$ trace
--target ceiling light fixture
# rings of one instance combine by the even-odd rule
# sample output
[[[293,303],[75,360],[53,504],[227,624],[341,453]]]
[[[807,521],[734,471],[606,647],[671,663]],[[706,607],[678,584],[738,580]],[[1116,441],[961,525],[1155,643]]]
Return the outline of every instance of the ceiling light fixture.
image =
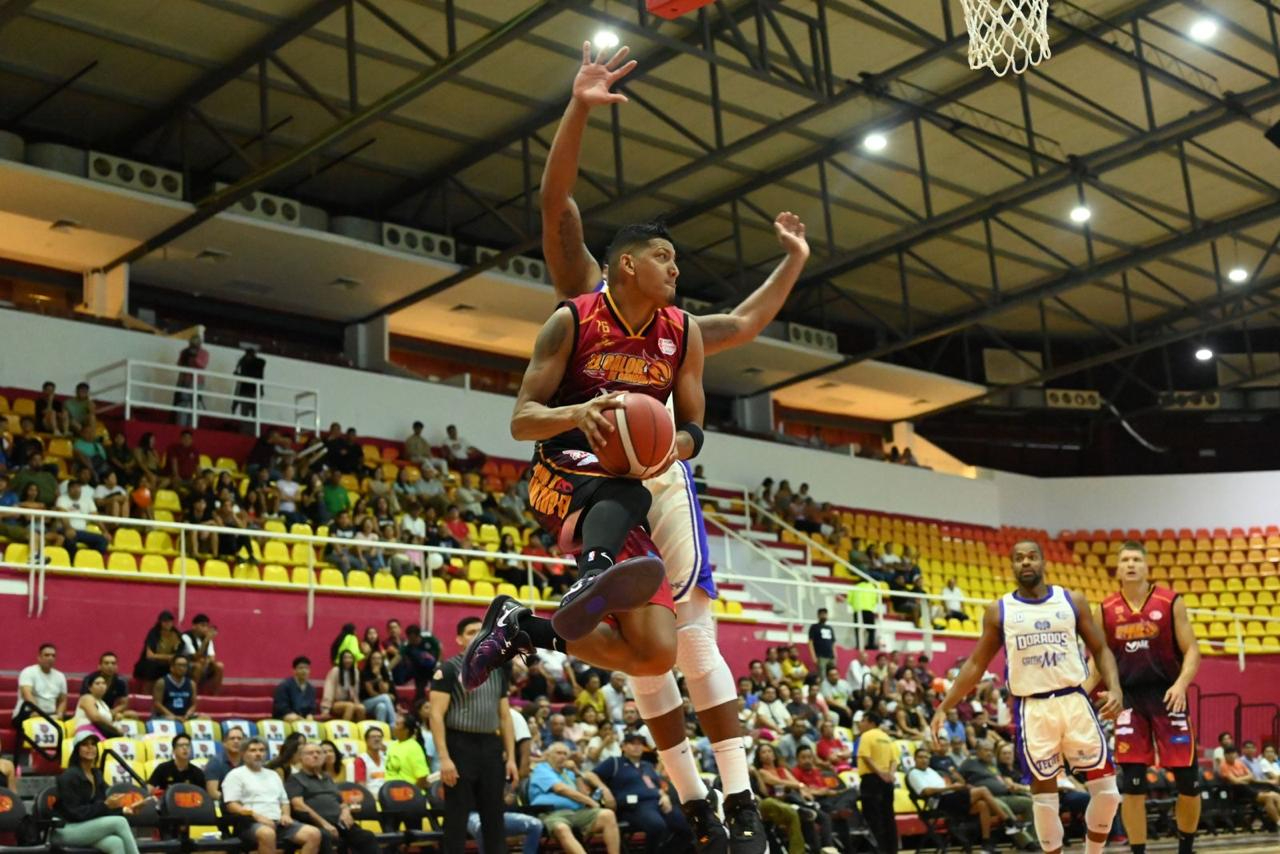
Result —
[[[1077,205],[1071,210],[1069,215],[1072,222],[1079,224],[1087,223],[1091,218],[1092,212],[1086,205]]]
[[[863,147],[872,152],[879,152],[887,148],[888,141],[884,134],[878,132],[874,132],[867,135],[863,141]]]
[[[1213,351],[1208,346],[1200,346],[1195,352],[1195,358],[1199,361],[1206,362],[1212,359],[1214,355]]]
[[[619,45],[620,41],[619,37],[616,32],[608,29],[601,29],[595,33],[592,39],[592,43],[597,50],[609,50],[615,48]]]
[[[1231,269],[1228,273],[1228,279],[1234,283],[1244,283],[1249,277],[1249,273],[1244,267],[1236,266]]]
[[[82,224],[76,220],[68,218],[60,218],[51,223],[50,230],[61,233],[70,233],[74,230],[83,228]]]
[[[1204,42],[1214,38],[1218,30],[1218,23],[1212,18],[1205,17],[1196,20],[1191,26],[1189,30],[1189,34],[1192,39],[1200,42]]]

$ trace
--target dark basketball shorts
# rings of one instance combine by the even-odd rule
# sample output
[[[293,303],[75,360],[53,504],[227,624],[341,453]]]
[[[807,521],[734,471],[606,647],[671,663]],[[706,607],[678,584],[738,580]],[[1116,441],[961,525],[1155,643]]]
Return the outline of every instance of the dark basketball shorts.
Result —
[[[1185,712],[1176,714],[1170,713],[1164,705],[1162,693],[1125,699],[1131,706],[1123,710],[1117,719],[1115,727],[1115,758],[1118,763],[1171,768],[1195,766],[1197,749],[1194,726]]]

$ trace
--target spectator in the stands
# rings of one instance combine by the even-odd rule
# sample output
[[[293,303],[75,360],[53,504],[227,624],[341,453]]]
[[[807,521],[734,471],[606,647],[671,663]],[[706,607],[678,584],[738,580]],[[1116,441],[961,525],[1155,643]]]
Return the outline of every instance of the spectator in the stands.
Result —
[[[85,547],[105,554],[111,542],[103,534],[89,531],[86,515],[96,515],[98,509],[92,495],[91,488],[85,487],[78,481],[69,481],[67,494],[57,496],[54,509],[73,514],[66,519],[62,532],[67,540],[76,548]],[[105,523],[98,522],[98,526],[105,533],[111,533]]]
[[[110,708],[113,719],[122,718],[137,718],[141,716],[129,709],[129,689],[127,681],[118,673],[118,657],[113,651],[107,651],[100,655],[97,670],[90,673],[83,680],[80,691],[82,695],[90,692],[92,680],[100,674],[105,680],[106,685],[102,699]]]
[[[278,684],[273,696],[272,717],[287,722],[292,722],[304,719],[313,720],[318,710],[316,690],[309,680],[312,661],[306,656],[296,656],[292,662],[293,674]]]
[[[258,398],[263,395],[264,387],[258,381],[263,379],[265,371],[265,360],[261,358],[253,347],[246,347],[234,370],[235,375],[246,378],[237,382],[235,388],[235,398],[231,410],[233,414],[238,413],[248,418],[253,418],[257,412]]]
[[[521,496],[519,487],[522,480],[508,486],[496,504],[495,511],[503,523],[521,527],[525,522],[525,510],[527,506],[527,498]]]
[[[359,547],[342,544],[332,543],[327,546],[326,559],[343,572],[344,576],[353,569],[367,569]],[[337,514],[329,533],[330,537],[343,540],[355,540],[359,534],[352,522],[351,512],[344,509]]]
[[[339,846],[347,854],[377,854],[381,849],[374,834],[359,825],[350,805],[344,801],[333,779],[324,773],[324,752],[319,744],[302,744],[299,749],[300,771],[290,776],[285,786],[294,816],[320,830],[326,837],[326,849]]]
[[[926,705],[921,703],[916,692],[908,690],[902,692],[902,700],[897,706],[895,713],[895,719],[900,737],[912,740],[923,740],[928,737],[930,713]]]
[[[424,470],[429,468],[434,469],[439,461],[432,457],[430,442],[422,434],[425,425],[420,420],[412,423],[412,433],[403,441],[403,458]]]
[[[838,850],[834,845],[831,818],[813,802],[810,789],[798,780],[787,765],[781,761],[772,745],[763,743],[757,746],[753,764],[753,776],[766,799],[770,798],[787,804],[795,809],[800,820],[802,833],[807,843],[804,850],[819,851],[823,854],[837,854]],[[806,746],[801,749],[811,752],[812,747]]]
[[[224,675],[224,663],[217,658],[214,640],[218,633],[217,627],[211,625],[207,614],[199,613],[192,620],[191,628],[182,635],[182,652],[191,659],[191,678],[199,687],[202,693],[216,694],[221,686]]]
[[[585,854],[585,850],[575,835],[575,831],[588,838],[596,834],[602,835],[607,854],[619,854],[620,839],[616,816],[612,808],[616,806],[616,801],[607,786],[591,772],[576,773],[568,766],[569,749],[561,744],[549,746],[544,752],[544,761],[534,767],[529,783],[529,801],[532,806],[551,807],[552,811],[541,816],[548,832],[566,854]],[[590,797],[591,791],[597,788],[603,792],[602,806]]]
[[[453,498],[466,518],[478,524],[496,524],[496,518],[486,510],[484,505],[486,501],[491,501],[487,493],[482,490],[479,481],[478,475],[472,473],[466,475],[462,484],[457,487]]]
[[[755,716],[755,728],[762,730],[766,730],[774,734],[781,734],[789,728],[792,719],[784,701],[779,697],[778,688],[770,684],[765,686],[754,708]]]
[[[945,586],[940,595],[944,611],[944,618],[949,619],[965,620],[969,618],[964,610],[964,602],[965,592],[958,586],[955,578],[948,578]]]
[[[385,737],[381,728],[372,726],[366,729],[364,733],[365,751],[355,758],[354,767],[354,781],[363,785],[376,797],[386,778],[386,762],[388,753],[385,744]]]
[[[294,820],[291,816],[289,801],[280,776],[264,767],[267,750],[266,743],[255,737],[246,743],[243,766],[231,771],[222,782],[223,812],[234,819],[237,835],[246,850],[252,849],[261,854],[275,854],[278,841],[293,844],[301,854],[318,854],[323,838],[318,829]]]
[[[165,790],[177,783],[192,785],[206,789],[207,781],[203,770],[191,762],[192,745],[191,736],[180,732],[171,739],[172,758],[157,765],[148,779],[148,784],[154,789]]]
[[[87,424],[78,428],[75,438],[72,443],[73,452],[77,461],[91,470],[96,481],[104,477],[111,468],[108,453],[105,446],[97,436],[95,425]]]
[[[133,448],[129,447],[126,437],[122,431],[117,431],[111,438],[108,448],[108,461],[112,469],[117,474],[118,482],[124,485],[130,485],[134,482],[139,471]]]
[[[172,656],[169,663],[169,671],[154,683],[152,690],[153,703],[152,708],[152,718],[174,720],[184,722],[195,716],[198,703],[198,692],[195,684],[188,674],[190,661],[186,655],[179,651]]]
[[[120,485],[117,472],[113,469],[108,471],[100,483],[93,491],[93,497],[101,514],[127,519],[130,515],[130,500],[128,492]]]
[[[56,500],[59,490],[56,476],[46,468],[43,455],[39,450],[28,455],[26,465],[11,478],[10,488],[19,495],[21,500],[27,500],[26,489],[28,484],[35,484],[37,488],[36,499],[48,510]]]
[[[32,454],[44,454],[44,443],[37,433],[35,420],[28,416],[23,416],[20,420],[20,434],[14,437],[9,455],[9,468],[15,470],[27,466]]]
[[[926,802],[930,808],[939,810],[950,820],[960,824],[969,814],[978,817],[984,850],[992,850],[990,836],[993,823],[1003,815],[1001,807],[989,791],[981,786],[969,786],[963,782],[945,777],[931,765],[931,752],[921,746],[914,754],[914,767],[905,775],[908,789],[918,798]]]
[[[199,469],[199,452],[194,443],[194,435],[190,429],[185,429],[180,434],[179,441],[171,445],[166,452],[170,481],[173,488],[182,493],[187,492]]]
[[[626,675],[619,671],[614,671],[610,676],[609,683],[602,688],[606,707],[606,719],[616,724],[622,722],[624,708],[628,700],[631,699],[629,695]]]
[[[198,333],[189,337],[188,346],[178,355],[177,366],[190,370],[178,370],[175,384],[179,390],[174,393],[173,406],[181,411],[175,412],[175,423],[184,426],[192,425],[192,408],[205,408],[203,397],[200,392],[204,385],[204,377],[194,371],[203,371],[208,367],[210,353],[202,347],[202,338]]]
[[[576,698],[575,703],[579,711],[586,707],[594,707],[599,715],[604,715],[607,708],[606,698],[603,691],[599,674],[592,671],[587,677],[584,685]]]
[[[1001,775],[997,764],[994,742],[983,740],[978,743],[975,755],[971,756],[960,765],[960,773],[971,787],[982,787],[991,793],[1005,807],[1001,810],[1004,815],[1012,814],[1020,821],[1029,823],[1033,821],[1033,802],[1029,788],[1018,783],[1016,792]]]
[[[459,435],[456,425],[448,425],[446,429],[446,438],[443,444],[450,466],[461,471],[469,471],[481,467],[487,457]]]
[[[108,687],[108,680],[101,674],[93,674],[88,681],[88,689],[78,699],[72,723],[75,732],[86,730],[92,731],[104,739],[117,737],[121,734],[114,724],[115,720],[111,707],[104,698]]]
[[[240,726],[231,726],[224,732],[221,752],[212,757],[203,769],[206,777],[206,789],[213,798],[221,800],[220,784],[228,773],[242,763],[242,749],[247,736]]]
[[[443,526],[452,541],[453,548],[470,549],[474,547],[469,535],[469,530],[466,523],[461,517],[459,507],[455,504],[451,504],[448,509]]]
[[[342,511],[351,509],[350,497],[347,489],[342,482],[342,474],[338,469],[334,468],[329,471],[323,487],[324,503],[330,518],[336,518]]]
[[[38,650],[37,662],[22,669],[18,677],[18,695],[13,717],[13,728],[20,730],[22,722],[31,714],[25,707],[29,705],[60,721],[65,717],[67,702],[67,682],[64,674],[54,667],[57,655],[56,646],[51,643],[42,643]]]
[[[820,607],[817,612],[817,622],[809,626],[808,635],[809,651],[816,665],[815,672],[825,674],[828,668],[835,664],[835,632],[828,623],[828,610]]]
[[[644,723],[634,702],[629,702],[624,706],[623,715],[623,722],[618,728],[620,736],[624,737],[629,734],[636,733],[642,735],[651,748],[655,745],[648,726]]]
[[[182,637],[175,627],[173,614],[166,609],[160,612],[155,623],[147,633],[139,658],[134,667],[134,675],[140,682],[149,683],[159,678],[169,671],[172,657],[181,650]]]
[[[331,668],[326,676],[320,710],[321,714],[350,721],[364,720],[364,709],[360,697],[360,675],[356,665],[355,657],[351,650],[344,650],[339,653],[339,661]]]
[[[360,678],[360,695],[366,715],[371,718],[390,724],[395,721],[395,690],[391,671],[385,660],[383,652],[379,649],[374,649],[364,661]]]
[[[56,397],[56,384],[51,381],[45,381],[42,386],[42,393],[35,403],[35,419],[41,430],[56,436],[66,436],[71,435],[70,421],[63,402]]]
[[[613,797],[618,820],[627,822],[632,832],[639,830],[645,834],[644,851],[648,854],[657,854],[669,845],[675,850],[684,850],[692,844],[690,828],[681,811],[675,808],[670,798],[663,789],[663,780],[654,766],[642,758],[648,747],[642,736],[629,734],[624,740],[622,746],[623,757],[604,760],[594,766],[593,772],[608,788]]]
[[[413,682],[415,686],[415,699],[420,699],[425,696],[427,688],[430,684],[437,661],[437,657],[428,641],[429,636],[424,636],[420,627],[416,624],[410,624],[406,630],[406,641],[401,650],[402,659],[401,668]]]
[[[127,820],[134,812],[134,808],[127,805],[128,797],[125,793],[108,794],[108,788],[99,765],[99,737],[86,730],[72,738],[69,767],[57,777],[53,813],[61,821],[52,830],[49,841],[60,850],[96,848],[105,854],[138,854],[137,845]]]
[[[405,780],[424,790],[429,786],[427,778],[430,772],[424,748],[419,737],[420,726],[417,719],[405,712],[400,712],[395,715],[395,720],[392,726],[392,742],[389,746],[386,762],[386,780]]]
[[[1263,754],[1259,762],[1260,778],[1272,784],[1280,784],[1280,764],[1277,760],[1277,750],[1275,745],[1268,744],[1264,748]]]
[[[136,464],[135,478],[139,479],[144,475],[149,475],[153,480],[156,488],[166,488],[168,484],[168,478],[165,473],[162,458],[156,446],[156,438],[153,432],[143,433],[137,445],[133,450],[133,457]]]

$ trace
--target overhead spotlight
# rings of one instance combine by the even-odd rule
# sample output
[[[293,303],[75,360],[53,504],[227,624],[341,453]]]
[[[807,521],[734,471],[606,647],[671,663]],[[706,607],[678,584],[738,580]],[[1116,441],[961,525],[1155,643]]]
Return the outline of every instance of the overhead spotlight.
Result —
[[[1202,346],[1195,351],[1195,358],[1199,361],[1206,362],[1212,359],[1214,355],[1213,351],[1209,347]]]
[[[884,150],[887,146],[888,142],[885,134],[874,132],[867,135],[863,141],[863,147],[872,152],[879,152]]]
[[[1092,214],[1091,209],[1084,205],[1077,205],[1071,210],[1069,215],[1072,222],[1079,224],[1087,223],[1091,218]]]
[[[1228,273],[1228,279],[1234,283],[1244,283],[1249,277],[1249,273],[1244,267],[1236,266],[1231,269]]]
[[[1189,34],[1191,38],[1197,41],[1204,42],[1213,38],[1216,34],[1218,30],[1218,24],[1214,19],[1205,17],[1196,20],[1191,26],[1189,30]]]
[[[599,50],[607,50],[615,48],[619,45],[620,41],[619,37],[616,32],[608,29],[601,29],[594,34],[592,41],[593,45]]]

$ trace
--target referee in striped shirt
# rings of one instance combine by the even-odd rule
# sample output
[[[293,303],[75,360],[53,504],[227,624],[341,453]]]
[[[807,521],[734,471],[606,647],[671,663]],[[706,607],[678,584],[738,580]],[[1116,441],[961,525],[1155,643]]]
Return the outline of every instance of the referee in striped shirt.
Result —
[[[514,739],[508,700],[509,675],[505,668],[496,669],[479,688],[472,692],[465,691],[460,678],[463,652],[478,633],[482,620],[473,616],[458,621],[456,639],[460,652],[438,667],[434,674],[430,696],[430,723],[444,789],[444,853],[461,854],[465,851],[468,815],[473,810],[479,813],[484,851],[503,852],[507,847],[504,825],[504,796],[507,779],[516,784],[518,779]]]

